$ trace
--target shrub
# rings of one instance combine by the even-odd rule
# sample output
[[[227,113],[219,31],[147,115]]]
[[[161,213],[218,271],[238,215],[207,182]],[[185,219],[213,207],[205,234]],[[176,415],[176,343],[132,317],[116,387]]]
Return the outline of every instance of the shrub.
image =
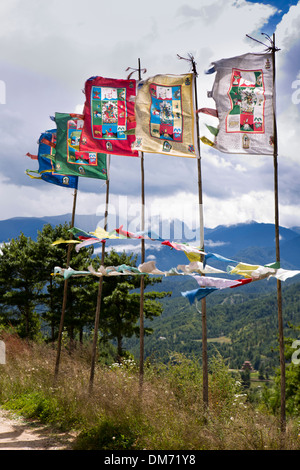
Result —
[[[132,432],[129,426],[125,424],[119,424],[109,420],[108,418],[86,431],[83,431],[78,437],[74,446],[75,450],[131,450],[135,448],[134,445],[138,437],[134,432]]]

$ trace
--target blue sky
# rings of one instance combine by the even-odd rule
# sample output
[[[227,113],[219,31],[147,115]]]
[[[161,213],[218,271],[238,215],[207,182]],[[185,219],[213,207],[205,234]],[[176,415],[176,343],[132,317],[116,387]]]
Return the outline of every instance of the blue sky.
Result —
[[[276,8],[276,12],[270,17],[268,21],[263,27],[263,32],[271,36],[275,32],[277,24],[281,22],[282,16],[288,12],[291,6],[297,5],[298,1],[270,0],[259,1],[255,0],[248,0],[249,3],[262,4],[266,5],[270,5]]]
[[[110,3],[97,0],[50,0],[42,3],[37,0],[2,0],[0,6],[0,83],[5,86],[5,96],[0,97],[0,220],[14,217],[56,215],[72,212],[73,191],[40,181],[31,180],[25,173],[26,168],[36,169],[36,164],[25,156],[27,152],[37,153],[37,140],[41,132],[54,126],[48,117],[57,112],[73,112],[81,110],[84,102],[83,88],[86,79],[94,75],[116,78],[126,78],[126,67],[137,67],[139,57],[147,72],[143,78],[161,73],[181,74],[190,71],[185,62],[178,60],[177,53],[185,57],[189,52],[195,56],[198,72],[198,100],[201,107],[215,105],[206,95],[213,85],[214,76],[204,74],[212,61],[249,52],[262,52],[264,47],[247,38],[246,34],[264,41],[261,33],[276,34],[276,44],[281,49],[277,54],[277,111],[279,142],[279,173],[280,223],[285,226],[300,226],[299,160],[298,151],[300,144],[299,123],[300,105],[297,101],[297,90],[300,84],[300,2],[233,0],[181,0],[151,1],[151,9],[145,9],[138,0]],[[201,145],[201,157],[203,185],[204,223],[207,227],[244,222],[250,220],[269,223],[274,221],[273,185],[273,161],[267,156],[226,155]],[[145,154],[145,177],[146,215],[170,219],[181,216],[189,225],[198,224],[198,196],[196,162],[191,159]],[[124,211],[124,206],[131,216],[138,213],[140,201],[140,161],[112,155],[110,193],[111,211]],[[77,214],[102,214],[106,188],[101,180],[80,178],[77,202]],[[200,134],[205,133],[205,122],[200,118]]]

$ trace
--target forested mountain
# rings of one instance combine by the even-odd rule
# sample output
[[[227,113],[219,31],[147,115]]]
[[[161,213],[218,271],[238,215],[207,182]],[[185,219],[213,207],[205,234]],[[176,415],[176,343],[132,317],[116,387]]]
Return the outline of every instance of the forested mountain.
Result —
[[[224,256],[246,262],[263,264],[275,261],[275,230],[273,224],[266,224],[252,221],[247,223],[243,223],[230,226],[219,226],[215,228],[205,228],[205,251],[214,252]],[[20,232],[34,240],[36,239],[38,230],[41,230],[46,223],[50,223],[53,227],[59,224],[70,223],[71,219],[71,213],[57,216],[37,218],[29,217],[18,217],[0,221],[0,243],[19,236]],[[180,241],[196,245],[199,238],[199,229],[191,229],[181,221],[177,220],[171,221],[165,219],[151,222],[151,230],[162,238],[170,240]],[[300,236],[298,227],[290,228],[280,227],[281,267],[286,268],[300,268]],[[186,261],[186,256],[172,249],[172,256],[169,247],[162,246],[159,241],[146,242],[146,259],[156,259],[158,268],[166,269]],[[96,215],[83,215],[77,214],[75,218],[75,226],[87,231],[93,231],[98,225],[103,227],[103,218]],[[136,240],[109,240],[107,247],[113,246],[117,251],[130,250],[140,254],[140,242]],[[125,221],[117,220],[120,225],[124,223],[125,230],[136,231],[129,220],[127,226]],[[117,228],[113,217],[108,226],[109,230]]]
[[[256,370],[262,368],[267,371],[279,366],[278,343],[278,328],[276,283],[274,279],[246,285],[235,289],[227,289],[211,294],[206,298],[207,314],[208,356],[210,357],[218,351],[226,360],[230,368],[241,368],[244,361],[249,360]],[[153,334],[145,339],[145,356],[165,360],[173,351],[202,357],[202,335],[201,302],[191,306],[185,298],[174,295],[161,301],[164,307],[163,314],[148,324],[153,330]],[[300,282],[287,282],[282,284],[283,302],[284,336],[293,337],[294,333],[288,325],[300,325]],[[138,354],[138,340],[126,340],[126,346],[134,355]],[[255,288],[255,284],[261,284],[260,292]]]
[[[245,360],[250,360],[255,368],[263,367],[267,369],[278,365],[277,336],[277,306],[276,283],[274,279],[256,282],[234,289],[219,291],[207,297],[208,356],[219,350],[231,368],[239,368]],[[186,298],[182,297],[181,292],[197,288],[195,281],[188,276],[163,277],[163,281],[155,286],[156,291],[171,291],[173,296],[160,300],[163,306],[163,314],[150,322],[146,322],[146,326],[153,329],[153,334],[145,338],[145,357],[165,359],[174,351],[201,356],[201,343],[202,331],[200,307],[201,303],[191,306]],[[232,226],[222,226],[205,230],[205,249],[240,261],[257,264],[265,264],[275,261],[274,225],[270,224],[262,224],[251,222]],[[70,214],[56,217],[34,218],[17,218],[0,221],[0,241],[4,242],[18,236],[21,232],[35,240],[38,230],[42,230],[45,224],[49,223],[53,226],[71,220]],[[293,334],[288,325],[290,323],[296,325],[300,323],[300,275],[282,283],[283,291],[283,310],[285,335],[289,336]],[[157,267],[163,270],[189,263],[184,253],[162,245],[159,241],[148,241],[146,245],[146,260],[155,259]],[[300,269],[300,241],[299,228],[290,229],[281,227],[281,267],[288,269]],[[196,244],[191,240],[194,233],[180,221],[175,221],[167,226],[160,222],[155,228],[155,232],[171,240],[181,233],[184,241]],[[117,251],[136,252],[139,264],[140,240],[124,240],[116,241],[108,240],[106,247],[108,251],[113,246]],[[99,221],[96,216],[79,216],[75,222],[76,226],[87,231],[93,231]],[[139,352],[139,340],[132,338],[124,341],[124,347],[137,356]],[[224,263],[214,262],[213,266],[225,269]]]

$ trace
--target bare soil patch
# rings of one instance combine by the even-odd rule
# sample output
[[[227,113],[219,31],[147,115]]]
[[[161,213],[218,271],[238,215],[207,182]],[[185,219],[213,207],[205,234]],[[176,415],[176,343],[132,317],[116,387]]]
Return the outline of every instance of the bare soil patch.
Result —
[[[69,433],[60,433],[48,426],[39,423],[35,421],[29,421],[8,411],[0,409],[0,450],[72,450],[71,444],[75,437],[75,436]]]

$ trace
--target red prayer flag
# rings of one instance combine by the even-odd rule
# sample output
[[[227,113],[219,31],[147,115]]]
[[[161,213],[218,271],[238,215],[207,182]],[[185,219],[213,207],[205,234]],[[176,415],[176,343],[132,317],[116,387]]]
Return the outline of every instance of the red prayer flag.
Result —
[[[27,156],[34,160],[38,160],[38,156],[30,153],[29,152],[25,155]]]
[[[247,278],[245,279],[241,279],[235,280],[240,284],[238,284],[234,286],[229,287],[231,288],[235,288],[241,285],[247,284],[253,281],[253,279]]]
[[[85,84],[85,93],[86,99],[84,109],[84,123],[80,140],[80,150],[127,156],[139,156],[138,151],[132,150],[132,145],[135,140],[135,130],[136,124],[135,119],[134,104],[136,93],[136,80],[131,80],[115,79],[99,77],[97,76],[87,80]]]
[[[216,109],[210,108],[201,108],[197,110],[196,113],[202,113],[213,116],[214,117],[218,117],[218,111]]]

